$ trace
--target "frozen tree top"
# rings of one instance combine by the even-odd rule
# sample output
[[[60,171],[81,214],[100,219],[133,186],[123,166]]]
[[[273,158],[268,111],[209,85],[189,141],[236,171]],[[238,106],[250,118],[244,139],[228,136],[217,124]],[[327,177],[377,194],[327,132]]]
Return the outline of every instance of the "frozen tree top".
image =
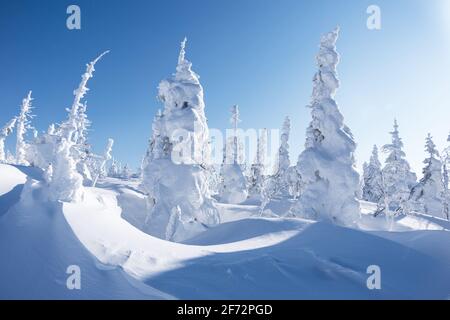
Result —
[[[432,157],[434,156],[439,157],[439,152],[437,151],[435,143],[433,142],[431,134],[429,133],[426,139],[426,147],[425,145],[426,150],[430,155]]]
[[[323,35],[322,34],[320,46],[324,48],[333,49],[333,51],[336,46],[336,43],[338,39],[340,30],[340,28],[338,25],[335,29]]]
[[[188,60],[185,58],[186,52],[186,48],[187,38],[185,37],[181,43],[179,56],[178,59],[178,64],[176,68],[175,80],[184,81],[188,81],[193,82],[197,84],[199,83],[199,77],[196,73],[192,71],[192,63]]]

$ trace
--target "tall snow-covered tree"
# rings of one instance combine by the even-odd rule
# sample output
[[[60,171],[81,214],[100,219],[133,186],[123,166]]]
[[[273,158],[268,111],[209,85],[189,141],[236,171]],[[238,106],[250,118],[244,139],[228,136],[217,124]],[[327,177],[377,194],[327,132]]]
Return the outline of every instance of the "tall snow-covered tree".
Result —
[[[18,118],[12,118],[0,131],[0,163],[3,163],[7,161],[5,150],[5,141],[8,136],[13,132],[17,119]]]
[[[249,178],[248,181],[248,192],[250,197],[260,198],[266,176],[265,175],[265,171],[267,136],[267,128],[260,131],[257,141],[257,151],[254,163],[251,165]]]
[[[382,170],[378,155],[378,149],[376,145],[373,148],[372,154],[369,163],[364,166],[363,181],[363,188],[362,199],[369,202],[378,203],[383,196],[383,191]]]
[[[87,85],[88,80],[93,77],[94,65],[108,52],[105,52],[87,65],[86,72],[82,75],[82,79],[78,87],[74,92],[74,100],[72,106],[68,111],[68,117],[66,121],[61,124],[55,135],[48,137],[44,142],[53,142],[53,158],[46,164],[51,163],[52,167],[52,175],[49,184],[49,195],[51,200],[69,202],[81,200],[83,192],[83,177],[77,170],[77,165],[79,160],[78,153],[73,151],[78,148],[78,144],[80,136],[80,109],[84,106],[81,102],[88,90]],[[46,148],[42,148],[40,152],[45,152]]]
[[[415,187],[414,186],[411,192],[411,198],[417,206],[415,209],[424,213],[439,217],[445,217],[444,206],[444,200],[443,196],[445,195],[444,182],[442,171],[442,163],[438,152],[430,134],[429,133],[426,139],[425,149],[428,156],[424,161],[425,166],[423,170],[423,177]]]
[[[142,174],[143,178],[142,185],[148,196],[148,206],[149,211],[146,221],[145,232],[164,239],[170,233],[170,240],[181,241],[209,225],[219,224],[219,215],[212,198],[208,186],[206,169],[209,164],[210,159],[209,131],[204,110],[203,89],[199,81],[199,77],[192,69],[192,64],[185,57],[186,38],[182,43],[175,74],[170,78],[162,81],[159,85],[159,98],[164,104],[164,111],[156,117],[153,123],[153,132],[148,152],[143,163]],[[179,213],[181,223],[177,223],[172,231],[167,233],[167,227],[174,212]]]
[[[297,168],[305,184],[301,197],[289,213],[298,216],[327,221],[344,225],[353,225],[360,215],[359,204],[356,198],[359,182],[359,175],[355,169],[354,160],[354,155],[356,144],[349,128],[344,124],[344,120],[334,99],[335,93],[339,86],[336,69],[339,62],[339,56],[335,49],[340,29],[336,29],[322,36],[317,60],[318,70],[313,80],[314,87],[310,106],[311,110],[312,120],[307,130],[305,149],[299,157]]]
[[[23,99],[19,116],[17,118],[16,131],[17,135],[16,144],[16,163],[20,165],[27,165],[30,163],[26,159],[27,148],[27,144],[25,141],[25,137],[27,130],[31,128],[30,123],[32,116],[31,112],[32,108],[31,104],[32,100],[31,93],[33,92],[29,91],[28,95]]]
[[[231,122],[233,126],[233,135],[227,138],[224,150],[223,162],[220,170],[221,182],[219,186],[219,196],[222,202],[226,203],[237,204],[244,202],[247,198],[248,194],[245,177],[241,165],[241,151],[238,133],[239,111],[238,105],[232,107],[232,111]]]
[[[403,150],[403,143],[400,137],[398,129],[399,127],[396,119],[394,122],[394,130],[391,132],[392,140],[391,144],[383,145],[383,151],[388,154],[386,159],[384,168],[382,170],[383,179],[384,199],[379,203],[379,207],[376,213],[381,213],[385,210],[386,202],[392,214],[409,214],[411,210],[409,200],[411,189],[415,186],[417,178],[414,172],[412,172],[409,164],[405,158],[406,156]]]

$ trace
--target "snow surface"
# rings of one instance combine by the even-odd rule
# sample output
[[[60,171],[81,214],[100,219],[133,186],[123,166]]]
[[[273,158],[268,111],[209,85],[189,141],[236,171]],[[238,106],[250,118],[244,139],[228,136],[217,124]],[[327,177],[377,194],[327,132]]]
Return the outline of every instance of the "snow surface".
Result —
[[[362,203],[363,213],[359,229],[349,229],[322,222],[295,219],[259,217],[259,206],[216,204],[223,223],[181,243],[175,243],[156,238],[139,230],[144,218],[145,197],[137,188],[138,182],[113,179],[100,180],[97,188],[85,187],[84,198],[79,203],[51,203],[44,200],[41,176],[29,168],[0,165],[0,210],[5,212],[0,218],[0,298],[63,299],[312,299],[450,299],[450,222],[425,215],[408,216],[390,223],[381,218],[372,217],[373,204]],[[379,265],[382,271],[382,290],[368,291],[366,270],[369,265]],[[66,268],[72,264],[81,267],[81,290],[67,290],[66,285]],[[23,188],[23,192],[10,195],[17,188]]]

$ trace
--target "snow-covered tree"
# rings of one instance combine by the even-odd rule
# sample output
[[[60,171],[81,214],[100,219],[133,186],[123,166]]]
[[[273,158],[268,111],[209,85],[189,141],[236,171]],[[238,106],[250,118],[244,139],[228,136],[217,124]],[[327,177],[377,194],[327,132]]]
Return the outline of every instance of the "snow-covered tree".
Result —
[[[13,132],[17,119],[18,118],[12,118],[0,131],[0,163],[3,163],[7,161],[5,150],[5,141],[8,136]]]
[[[443,217],[445,216],[443,204],[444,200],[443,197],[445,193],[444,186],[444,179],[442,175],[442,163],[438,152],[430,134],[427,135],[425,149],[428,155],[428,156],[424,161],[425,166],[423,170],[423,177],[415,187],[411,190],[411,199],[418,205],[415,209],[424,213],[439,217]]]
[[[84,180],[87,182],[93,181],[95,178],[95,174],[92,170],[91,164],[96,161],[90,160],[91,154],[90,145],[88,144],[87,135],[91,122],[88,118],[86,113],[87,109],[87,103],[85,102],[79,106],[78,111],[76,117],[77,126],[76,135],[76,142],[72,150],[75,159],[77,159],[77,168],[78,172],[82,175]]]
[[[53,201],[75,202],[81,200],[83,189],[83,180],[81,175],[76,171],[76,163],[71,154],[71,148],[73,147],[73,143],[65,138],[63,136],[59,142],[58,140],[54,154],[53,160],[51,163],[52,168],[51,177],[48,177],[49,183],[49,198]]]
[[[356,148],[356,144],[350,130],[344,123],[343,118],[334,99],[335,93],[339,86],[336,69],[340,58],[336,50],[336,43],[340,29],[336,28],[335,30],[324,35],[321,39],[320,49],[317,58],[318,71],[313,80],[314,85],[311,104],[311,110],[312,120],[307,130],[307,134],[305,149],[299,157],[297,167],[305,186],[300,198],[289,214],[320,220],[330,221],[344,225],[352,225],[359,216],[359,204],[356,198],[359,181],[359,175],[355,169],[354,162],[354,152]]]
[[[221,182],[219,186],[219,196],[222,202],[226,203],[237,204],[244,202],[247,198],[248,194],[245,177],[242,169],[240,160],[241,158],[241,148],[239,147],[240,143],[238,133],[238,123],[240,122],[239,115],[239,108],[236,104],[231,110],[232,115],[231,118],[231,122],[233,126],[233,136],[227,138],[224,150],[223,162],[220,170]]]
[[[11,151],[7,150],[6,153],[6,163],[13,164],[15,161],[15,157],[12,153]]]
[[[108,52],[105,52],[87,65],[86,72],[82,75],[82,79],[78,87],[74,92],[74,100],[72,106],[68,111],[68,117],[66,121],[61,124],[53,135],[47,135],[43,141],[44,145],[49,144],[51,148],[41,147],[36,149],[41,152],[52,150],[52,158],[47,163],[46,168],[50,162],[52,166],[52,175],[49,184],[49,196],[52,201],[63,201],[67,202],[78,201],[81,199],[83,192],[83,177],[77,170],[77,166],[79,159],[77,149],[80,136],[80,131],[83,121],[80,117],[80,108],[83,109],[85,105],[81,102],[88,90],[87,85],[88,80],[93,76],[95,64]]]
[[[296,168],[291,166],[289,151],[290,123],[290,118],[286,117],[281,130],[279,151],[278,152],[278,156],[273,176],[269,179],[273,180],[265,185],[272,189],[273,197],[279,197],[284,198],[289,197],[293,197],[296,193],[295,189],[299,186],[300,180],[300,176],[299,176]]]
[[[105,177],[107,176],[106,165],[108,161],[112,159],[112,148],[114,143],[114,139],[108,139],[107,147],[106,147],[101,164],[100,164],[98,172],[96,172],[95,178],[92,185],[94,188],[97,182],[100,177]]]
[[[111,164],[111,165],[108,170],[108,177],[118,178],[117,177],[119,176],[120,172],[120,167],[116,160],[113,157]]]
[[[219,223],[219,214],[210,195],[207,180],[207,169],[210,159],[209,131],[204,111],[205,107],[203,96],[203,89],[199,81],[198,75],[191,70],[192,64],[185,57],[186,38],[182,43],[175,75],[170,78],[161,82],[159,86],[159,98],[164,104],[164,111],[158,114],[153,123],[153,132],[148,151],[143,162],[142,174],[143,178],[142,185],[148,196],[148,203],[149,213],[146,220],[145,232],[161,238],[166,238],[168,225],[174,209],[178,207],[183,220],[176,227],[169,240],[180,241],[208,225],[213,225]]]
[[[267,128],[260,131],[257,141],[257,151],[254,163],[251,165],[249,178],[248,179],[248,193],[250,197],[260,198],[266,176],[265,175],[265,162],[267,139]]]
[[[406,156],[403,150],[403,143],[400,137],[398,129],[399,127],[396,119],[394,122],[394,130],[390,133],[392,137],[392,142],[383,147],[383,151],[388,154],[386,159],[384,168],[382,168],[384,196],[388,198],[380,201],[377,213],[378,214],[382,213],[386,208],[385,203],[387,203],[390,211],[394,214],[409,214],[411,210],[409,200],[411,189],[415,186],[417,178],[414,172],[412,172],[409,164],[405,158]]]
[[[32,100],[31,93],[33,92],[29,91],[28,95],[23,99],[19,116],[17,118],[16,135],[17,133],[16,146],[16,163],[20,165],[27,165],[30,163],[26,159],[27,148],[27,144],[25,141],[25,137],[27,130],[31,128],[30,123],[32,116],[31,111],[32,109],[31,104]]]
[[[77,171],[82,174],[84,178],[90,177],[90,171],[88,167],[91,155],[86,157],[89,147],[86,143],[86,131],[89,126],[89,122],[86,117],[86,104],[81,102],[88,90],[87,86],[88,80],[92,78],[95,65],[108,51],[100,55],[93,61],[87,64],[85,73],[82,75],[80,83],[78,87],[74,92],[74,99],[72,105],[68,110],[68,117],[62,124],[51,124],[46,133],[42,134],[35,138],[33,142],[28,145],[27,161],[43,170],[47,168],[48,164],[53,162],[53,157],[57,149],[57,145],[64,137],[71,145],[71,156],[75,161]],[[57,172],[56,167],[54,171]]]
[[[444,150],[441,157],[443,165],[443,193],[442,197],[443,201],[443,212],[444,218],[445,218],[450,221],[450,198],[449,181],[449,177],[450,155],[450,145],[444,149]],[[450,143],[450,134],[447,139],[447,142]]]
[[[382,170],[381,165],[379,160],[378,153],[378,149],[376,145],[373,148],[372,154],[369,163],[364,166],[362,195],[362,199],[369,202],[378,203],[383,196]]]
[[[126,180],[130,179],[133,173],[132,172],[128,164],[126,164],[122,167],[120,175],[121,178]]]
[[[71,107],[69,111],[68,119],[61,126],[61,135],[68,140],[72,141],[75,146],[80,140],[85,141],[84,137],[82,136],[85,131],[87,124],[85,115],[85,111],[86,105],[81,102],[84,97],[88,91],[87,85],[88,81],[92,78],[95,70],[95,65],[103,56],[110,51],[106,51],[99,56],[93,61],[88,64],[87,65],[85,73],[82,75],[82,79],[78,87],[74,92],[74,99]]]
[[[296,165],[289,167],[286,173],[286,179],[288,187],[289,194],[292,199],[297,200],[300,196],[302,192],[304,187],[304,183],[302,179],[301,175]]]

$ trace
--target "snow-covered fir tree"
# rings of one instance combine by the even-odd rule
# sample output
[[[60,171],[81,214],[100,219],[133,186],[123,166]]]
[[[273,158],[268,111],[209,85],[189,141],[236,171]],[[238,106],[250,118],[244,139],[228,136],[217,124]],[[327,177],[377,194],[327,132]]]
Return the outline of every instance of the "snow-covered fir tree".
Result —
[[[409,200],[411,189],[415,186],[417,178],[415,174],[411,170],[410,166],[405,157],[406,156],[403,150],[403,143],[400,137],[398,128],[399,128],[397,121],[395,119],[394,124],[394,130],[391,132],[392,140],[391,144],[383,145],[383,151],[388,154],[386,159],[384,168],[382,169],[383,185],[383,192],[384,196],[378,207],[377,215],[384,212],[387,204],[389,211],[395,214],[409,214],[411,210]]]
[[[383,191],[382,170],[380,160],[379,162],[378,149],[376,145],[373,148],[372,154],[369,163],[364,166],[363,178],[362,199],[369,202],[378,203],[383,196]]]
[[[0,163],[5,163],[7,159],[6,157],[5,148],[5,141],[8,136],[13,132],[17,119],[18,118],[14,118],[7,122],[6,124],[0,131]]]
[[[352,225],[358,218],[360,213],[359,204],[356,198],[359,182],[359,175],[355,169],[354,162],[354,154],[356,147],[351,131],[344,123],[343,118],[334,99],[335,93],[339,86],[336,69],[340,58],[336,50],[336,43],[340,29],[336,29],[322,36],[317,60],[318,70],[313,81],[314,85],[311,104],[311,110],[312,120],[307,130],[307,134],[305,149],[299,157],[297,167],[305,186],[299,201],[291,209],[290,214],[302,217],[328,221],[344,225]]]
[[[20,165],[27,165],[30,163],[26,159],[27,147],[27,143],[25,142],[25,138],[27,130],[31,128],[30,123],[32,116],[31,112],[32,108],[31,104],[32,100],[31,93],[33,92],[29,91],[28,95],[23,99],[19,116],[17,117],[16,130],[17,137],[16,142],[16,163]]]
[[[262,129],[259,133],[257,141],[257,150],[255,160],[250,169],[250,174],[248,178],[248,193],[249,197],[260,198],[266,176],[265,175],[266,150],[267,140],[267,129]]]
[[[443,217],[445,216],[443,204],[444,202],[443,196],[445,195],[444,184],[444,179],[442,173],[442,163],[438,152],[430,134],[429,133],[426,139],[425,149],[428,156],[424,161],[425,166],[423,170],[423,177],[415,187],[414,186],[411,192],[411,199],[416,205],[416,210],[428,214],[439,217]]]
[[[227,138],[224,150],[223,162],[220,170],[221,182],[219,186],[219,196],[221,201],[225,203],[238,204],[244,202],[247,198],[248,194],[245,177],[242,168],[241,163],[242,151],[240,147],[240,143],[238,133],[238,123],[240,122],[239,113],[239,108],[236,104],[231,110],[232,115],[230,120],[233,126],[233,135]]]
[[[148,196],[148,213],[145,229],[148,233],[161,238],[166,238],[168,225],[171,220],[172,213],[179,210],[180,222],[167,240],[180,241],[211,225],[219,223],[219,215],[212,198],[208,187],[206,170],[210,160],[209,131],[204,111],[205,107],[203,96],[203,89],[199,81],[199,77],[192,69],[192,64],[185,57],[186,38],[182,43],[175,74],[170,78],[162,81],[159,86],[159,98],[164,104],[164,109],[162,113],[158,114],[153,123],[153,132],[148,151],[144,160],[142,174],[143,178],[142,185]]]

